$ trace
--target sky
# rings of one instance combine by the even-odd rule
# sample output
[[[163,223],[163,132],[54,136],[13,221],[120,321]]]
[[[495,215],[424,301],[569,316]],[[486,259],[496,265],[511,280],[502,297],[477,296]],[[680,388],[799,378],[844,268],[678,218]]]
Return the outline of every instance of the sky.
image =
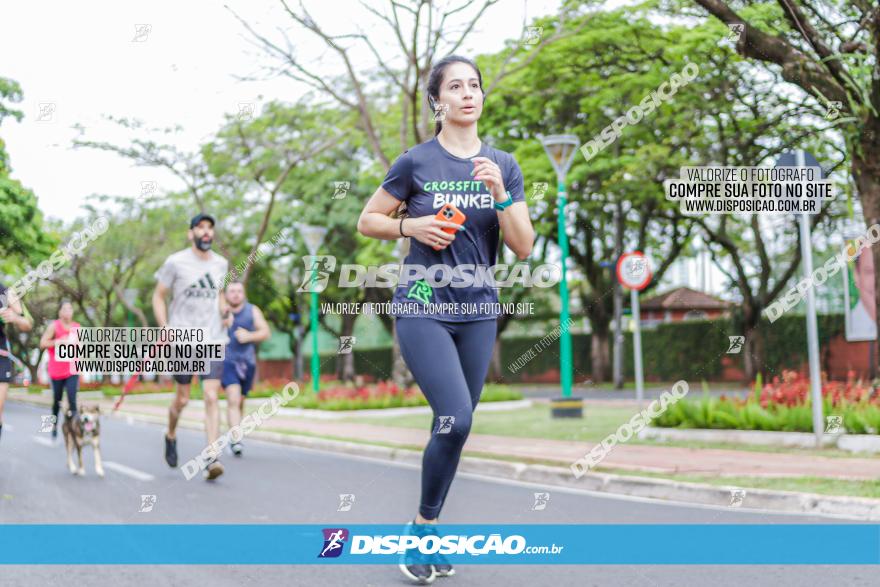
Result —
[[[161,192],[183,189],[181,181],[165,169],[139,166],[115,153],[71,146],[79,134],[74,125],[86,128],[82,138],[124,146],[140,135],[177,146],[182,151],[193,151],[221,127],[225,116],[239,112],[243,104],[259,105],[272,100],[293,102],[309,89],[288,78],[266,74],[267,67],[279,64],[257,45],[243,23],[284,46],[288,41],[307,62],[320,59],[329,73],[343,74],[341,63],[330,58],[323,42],[294,23],[278,0],[172,2],[168,0],[135,3],[98,0],[85,5],[67,2],[35,0],[6,8],[0,29],[0,75],[19,82],[25,99],[12,106],[25,113],[21,123],[7,117],[0,129],[11,159],[13,177],[35,192],[44,217],[68,221],[83,213],[81,207],[92,194],[139,196],[146,182]],[[523,39],[525,26],[534,18],[557,12],[561,0],[502,0],[488,9],[457,53],[469,55],[499,51],[507,39]],[[353,33],[361,26],[381,54],[396,55],[396,47],[383,25],[355,0],[304,0],[304,6],[319,25],[332,34]],[[668,286],[683,284],[701,287],[699,260],[683,260],[665,281]],[[108,121],[107,117],[137,119],[147,128],[183,127],[179,133],[169,135],[139,134]],[[712,267],[707,290],[718,293],[723,290],[721,274]],[[365,67],[373,63],[366,49],[352,54]],[[387,3],[380,0],[366,0],[373,8],[382,11]],[[608,0],[608,8],[622,5],[624,0]],[[462,15],[474,13],[471,5]]]
[[[140,3],[98,1],[85,4],[38,0],[6,6],[0,28],[0,75],[19,82],[25,98],[14,107],[25,113],[21,123],[7,117],[0,129],[10,155],[14,178],[35,192],[45,217],[68,220],[81,213],[80,207],[91,194],[140,195],[143,182],[154,182],[160,191],[181,189],[182,185],[169,171],[138,166],[112,152],[70,147],[78,134],[73,125],[85,126],[85,139],[125,145],[136,135],[107,120],[107,116],[142,120],[147,129],[183,125],[180,134],[155,136],[184,150],[192,150],[223,125],[224,115],[238,113],[242,104],[260,104],[272,100],[295,101],[307,88],[285,77],[267,77],[266,67],[276,64],[254,41],[239,18],[262,34],[279,42],[286,37],[306,60],[318,59],[326,52],[322,41],[298,26],[285,12],[280,1],[261,0],[221,2],[207,1],[189,2],[161,0]],[[551,0],[503,0],[488,9],[458,53],[472,55],[500,50],[506,38],[523,38],[523,20],[555,12],[560,2]],[[355,32],[360,25],[381,53],[395,50],[382,24],[355,1],[306,0],[304,6],[319,25],[332,33]],[[370,0],[369,5],[381,11],[386,2]],[[328,72],[340,66],[327,59]]]

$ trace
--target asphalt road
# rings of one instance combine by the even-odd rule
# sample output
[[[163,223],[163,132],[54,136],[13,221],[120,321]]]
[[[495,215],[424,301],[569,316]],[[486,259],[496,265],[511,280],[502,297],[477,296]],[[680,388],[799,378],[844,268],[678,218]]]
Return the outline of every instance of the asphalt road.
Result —
[[[248,440],[243,459],[224,456],[226,474],[212,484],[198,477],[189,481],[163,462],[162,426],[104,417],[102,421],[102,444],[107,476],[102,480],[94,474],[91,452],[86,453],[86,477],[73,477],[66,469],[63,442],[51,445],[48,434],[40,432],[42,409],[12,402],[6,405],[0,453],[0,524],[32,523],[253,524],[343,524],[402,523],[413,516],[418,501],[419,473],[416,467]],[[455,481],[442,516],[445,523],[633,524],[682,523],[842,523],[836,519],[763,513],[731,508],[717,508],[604,495],[461,474]],[[672,586],[693,585],[775,587],[827,584],[855,586],[876,584],[876,568],[868,566],[595,566],[459,565],[456,577],[438,579],[435,585],[458,587],[478,585],[534,586],[595,585]],[[51,565],[0,567],[0,584],[29,586],[59,582],[120,587],[140,585],[158,586],[333,585],[408,585],[394,565],[302,566],[134,566]],[[204,434],[182,429],[178,434],[181,463],[204,448]],[[544,490],[552,495],[545,511],[532,511],[534,492]],[[351,511],[338,512],[339,494],[356,495]],[[218,548],[235,552],[236,537],[218,535]],[[152,511],[141,513],[142,495],[156,495]]]

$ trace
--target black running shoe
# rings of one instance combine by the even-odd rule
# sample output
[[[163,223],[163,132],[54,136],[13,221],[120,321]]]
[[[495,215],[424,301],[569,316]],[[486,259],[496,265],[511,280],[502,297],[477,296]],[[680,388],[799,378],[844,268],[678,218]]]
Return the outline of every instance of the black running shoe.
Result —
[[[429,584],[433,583],[437,576],[434,566],[426,560],[426,555],[421,554],[417,549],[407,549],[400,557],[399,567],[402,573],[412,581],[421,584]],[[403,534],[416,535],[423,534],[420,530],[423,525],[416,525],[413,521],[409,521],[405,528]]]
[[[57,429],[57,425],[54,425],[52,428],[51,433],[51,437],[53,441],[57,439],[58,433]]]
[[[171,439],[166,434],[165,439],[165,459],[168,465],[173,468],[177,467],[178,460],[178,456],[176,446],[176,439]]]
[[[230,448],[234,456],[238,457],[242,457],[243,446],[241,442],[235,442],[230,445]]]

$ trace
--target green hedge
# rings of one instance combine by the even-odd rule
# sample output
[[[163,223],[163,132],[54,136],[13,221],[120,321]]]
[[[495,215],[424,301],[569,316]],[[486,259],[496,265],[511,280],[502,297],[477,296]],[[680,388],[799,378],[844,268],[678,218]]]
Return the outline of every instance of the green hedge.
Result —
[[[734,402],[705,397],[698,400],[685,399],[669,406],[667,410],[651,422],[653,426],[694,429],[724,429],[805,432],[813,432],[812,409],[810,404],[791,406],[770,404],[766,408],[753,401],[741,406]],[[824,413],[842,416],[844,430],[850,434],[877,434],[880,429],[880,405],[861,403],[853,403],[835,407],[827,399],[824,403]]]
[[[721,359],[727,355],[737,367],[743,367],[743,353],[726,355],[730,336],[744,334],[739,318],[735,316],[731,319],[705,320],[661,324],[654,328],[642,332],[644,371],[646,379],[669,381],[684,376],[709,380],[718,379],[722,373]],[[786,368],[796,368],[806,361],[807,348],[805,319],[803,315],[786,315],[772,323],[764,321],[758,326],[764,337],[765,361],[769,376]],[[539,343],[543,336],[503,338],[501,366],[506,382],[523,381],[523,375],[536,377],[559,370],[559,340],[554,340],[545,347]],[[360,374],[369,374],[379,379],[387,379],[391,371],[391,348],[354,351],[356,371]],[[572,334],[572,340],[575,380],[579,381],[591,375],[591,335]],[[844,332],[844,316],[839,314],[818,316],[819,345],[823,349],[833,337]],[[627,379],[634,376],[632,333],[626,332],[624,338],[624,372]],[[335,355],[324,353],[321,357],[321,374],[335,373]],[[535,356],[513,374],[508,367],[531,348],[535,350]],[[305,364],[308,369],[309,359],[306,355]]]

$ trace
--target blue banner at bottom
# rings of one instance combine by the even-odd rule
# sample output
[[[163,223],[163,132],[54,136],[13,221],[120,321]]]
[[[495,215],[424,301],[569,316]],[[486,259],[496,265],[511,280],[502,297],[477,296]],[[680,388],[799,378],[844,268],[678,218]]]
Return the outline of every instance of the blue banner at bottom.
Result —
[[[419,551],[425,557],[440,555],[453,564],[715,564],[735,565],[758,564],[880,564],[880,524],[594,525],[542,525],[440,524],[431,532],[412,533],[400,525],[30,525],[0,525],[0,564],[384,564],[397,563],[402,553]]]

